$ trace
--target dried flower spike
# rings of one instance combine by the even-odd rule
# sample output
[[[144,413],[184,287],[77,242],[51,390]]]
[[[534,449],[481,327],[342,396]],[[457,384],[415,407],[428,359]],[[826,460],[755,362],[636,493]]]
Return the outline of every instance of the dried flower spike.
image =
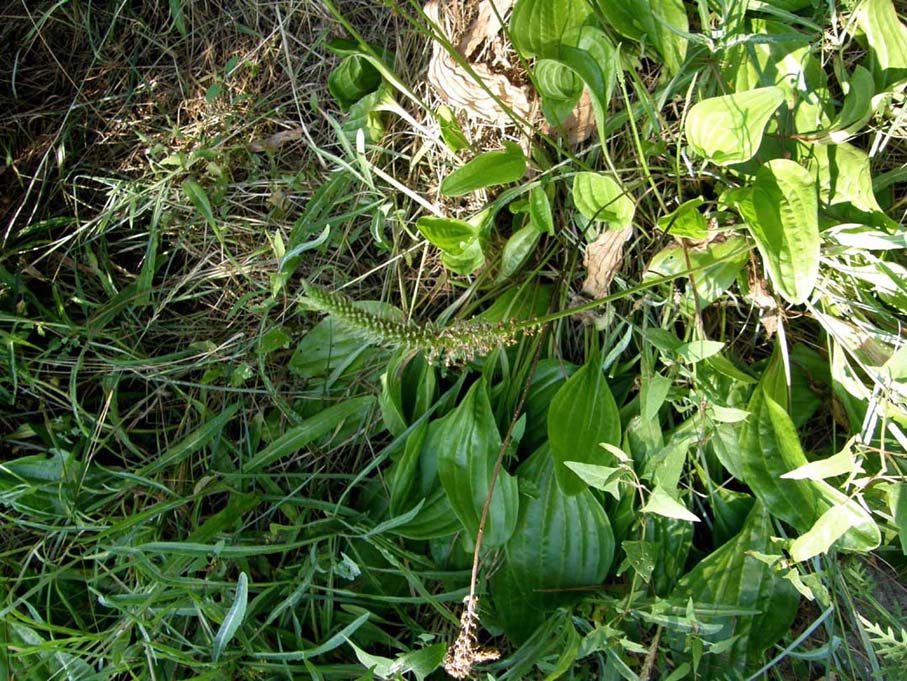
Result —
[[[465,607],[461,616],[459,633],[455,642],[448,650],[444,662],[445,671],[452,677],[458,679],[468,678],[471,674],[474,665],[499,659],[500,651],[494,648],[478,645],[476,634],[479,623],[479,619],[477,611],[478,597],[474,596],[467,596],[464,600]]]

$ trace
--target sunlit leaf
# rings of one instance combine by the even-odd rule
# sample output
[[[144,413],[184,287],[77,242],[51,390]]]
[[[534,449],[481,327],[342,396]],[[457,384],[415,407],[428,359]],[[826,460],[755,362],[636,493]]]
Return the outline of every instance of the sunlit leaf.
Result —
[[[753,157],[762,141],[765,125],[784,100],[784,92],[780,87],[771,86],[702,100],[693,105],[687,113],[685,127],[687,141],[695,152],[719,165],[729,165],[746,161]]]

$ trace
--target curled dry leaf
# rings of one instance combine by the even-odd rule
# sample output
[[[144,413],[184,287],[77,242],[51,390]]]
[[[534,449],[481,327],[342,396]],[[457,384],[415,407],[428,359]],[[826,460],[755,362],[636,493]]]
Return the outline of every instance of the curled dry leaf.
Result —
[[[633,230],[632,226],[623,229],[611,230],[603,230],[595,242],[587,245],[584,260],[584,264],[587,270],[587,276],[583,285],[583,293],[594,299],[602,298],[608,295],[611,283],[623,262],[624,243],[632,236]]]
[[[440,0],[430,0],[424,7],[425,14],[443,31],[448,41],[457,45],[462,59],[467,60],[475,75],[471,75],[445,48],[439,41],[435,41],[427,78],[443,101],[453,108],[462,110],[475,119],[502,126],[512,123],[511,115],[505,110],[505,106],[519,117],[530,121],[535,111],[534,99],[528,87],[515,85],[504,72],[509,65],[500,42],[501,23],[499,17],[503,17],[511,8],[514,0],[493,0],[481,0],[475,20],[463,30],[464,12],[457,1],[440,4]],[[481,57],[473,61],[473,54]]]
[[[581,98],[574,109],[561,126],[553,127],[545,121],[542,127],[544,134],[556,135],[563,133],[569,145],[575,146],[589,139],[595,131],[596,124],[592,102],[588,90],[584,89]]]
[[[765,329],[767,338],[771,339],[778,330],[780,311],[775,299],[770,293],[766,282],[753,267],[749,277],[749,293],[748,297],[754,305],[761,310],[761,321]]]
[[[284,145],[301,139],[304,133],[304,129],[300,127],[278,132],[263,139],[253,141],[249,146],[250,151],[257,153],[268,151],[272,152],[276,152]]]

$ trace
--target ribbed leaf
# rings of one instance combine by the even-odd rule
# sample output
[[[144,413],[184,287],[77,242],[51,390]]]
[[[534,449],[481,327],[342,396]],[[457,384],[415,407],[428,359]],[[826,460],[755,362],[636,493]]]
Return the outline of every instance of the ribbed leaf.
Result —
[[[720,606],[752,611],[752,615],[698,615],[701,622],[721,625],[720,631],[707,636],[708,640],[725,642],[736,636],[734,643],[720,656],[704,656],[698,671],[699,678],[738,678],[757,667],[765,650],[786,634],[797,612],[799,597],[791,583],[776,575],[769,566],[751,556],[749,552],[764,552],[768,550],[772,529],[769,516],[762,504],[757,502],[740,533],[697,564],[695,568],[680,580],[670,599],[680,605],[692,599],[697,610]]]
[[[784,92],[780,87],[772,86],[702,100],[688,110],[685,126],[687,141],[695,152],[719,165],[729,165],[746,161],[754,156],[761,143],[766,123],[784,100]]]
[[[589,22],[593,14],[589,3],[584,0],[518,0],[513,10],[510,22],[510,35],[516,49],[525,57],[554,58],[560,56],[561,46],[575,34],[579,28]]]
[[[520,468],[518,476],[534,489],[533,497],[523,497],[516,529],[505,548],[507,559],[501,574],[493,580],[492,589],[498,615],[510,636],[518,642],[528,637],[553,609],[575,602],[583,594],[568,589],[597,586],[603,581],[610,567],[614,553],[614,540],[609,520],[596,498],[587,490],[573,496],[565,495],[556,482],[554,472],[555,464],[547,446],[542,446]]]
[[[459,406],[442,421],[433,447],[437,453],[438,474],[453,511],[462,523],[469,536],[474,539],[478,531],[481,514],[490,486],[495,463],[501,447],[501,440],[488,397],[484,379],[480,379],[471,388]],[[484,546],[493,547],[502,545],[513,534],[519,504],[517,480],[502,469],[495,485],[484,536]]]
[[[794,161],[783,159],[775,159],[763,165],[758,171],[751,195],[752,209],[744,216],[777,291],[792,304],[805,303],[815,286],[819,270],[820,240],[818,220],[818,202],[813,175]]]
[[[619,446],[621,433],[619,412],[613,396],[601,370],[595,363],[588,363],[567,380],[553,398],[548,413],[548,430],[550,447],[555,463],[555,473],[560,487],[568,494],[578,494],[587,489],[587,484],[565,465],[566,461],[604,465],[611,465],[615,458],[601,447],[600,442]]]
[[[809,532],[822,515],[837,505],[845,508],[823,521],[813,538],[797,546],[798,555],[805,556],[812,550],[823,551],[821,537],[828,537],[828,527],[833,519],[840,532],[833,542],[841,550],[866,552],[878,546],[881,540],[879,529],[869,514],[860,504],[826,482],[785,478],[784,475],[808,464],[795,427],[785,407],[787,390],[779,353],[776,352],[754,392],[749,404],[750,418],[742,427],[739,441],[740,473],[743,480],[772,515],[786,522],[802,533]],[[843,521],[849,526],[841,530]]]
[[[604,174],[591,172],[581,172],[574,177],[573,188],[573,199],[576,206],[582,215],[588,219],[608,222],[614,229],[632,226],[636,205],[621,185],[612,178]]]

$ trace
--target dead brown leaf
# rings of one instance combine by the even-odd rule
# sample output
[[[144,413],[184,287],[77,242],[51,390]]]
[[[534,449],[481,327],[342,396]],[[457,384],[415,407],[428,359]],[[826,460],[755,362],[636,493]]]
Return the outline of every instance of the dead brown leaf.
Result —
[[[250,151],[257,153],[268,151],[272,152],[276,152],[283,146],[287,144],[301,139],[304,133],[304,129],[301,127],[278,132],[264,139],[253,141],[249,146]]]
[[[504,126],[512,123],[511,115],[504,108],[509,108],[518,117],[530,119],[534,111],[534,102],[529,87],[514,85],[505,73],[493,69],[485,61],[473,60],[468,63],[475,77],[446,50],[439,41],[435,41],[428,71],[428,79],[441,99],[449,106],[465,111],[469,116],[495,125]],[[477,16],[465,30],[459,25],[463,18],[463,13],[457,10],[458,2],[445,3],[443,12],[439,0],[430,0],[424,7],[425,14],[442,29],[448,41],[457,45],[461,57],[465,60],[477,52],[481,53],[491,50],[496,56],[501,50],[495,50],[493,43],[500,39],[501,22],[497,19],[509,10],[513,0],[495,0],[495,7],[491,7],[491,0],[481,0]],[[484,88],[476,79],[484,83]]]
[[[587,270],[587,275],[582,288],[584,294],[594,299],[603,298],[608,295],[612,280],[623,264],[624,244],[632,236],[633,228],[628,227],[620,230],[603,230],[595,242],[587,245],[584,260],[584,264]]]

